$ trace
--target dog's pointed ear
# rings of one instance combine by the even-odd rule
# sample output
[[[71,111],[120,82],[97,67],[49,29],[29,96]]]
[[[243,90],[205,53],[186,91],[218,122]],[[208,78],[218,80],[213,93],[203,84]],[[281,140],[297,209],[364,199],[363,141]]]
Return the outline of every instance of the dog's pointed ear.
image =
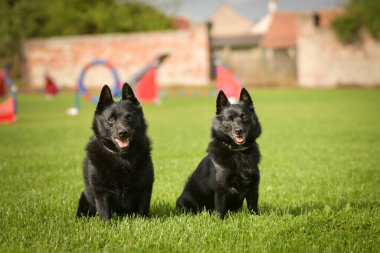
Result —
[[[230,105],[230,104],[225,94],[222,90],[220,90],[217,97],[216,104],[216,113],[217,115],[221,113],[221,112],[225,106]]]
[[[244,88],[242,88],[240,95],[239,101],[244,103],[244,104],[248,105],[250,109],[254,109],[252,100],[250,95],[246,89]]]
[[[124,83],[122,89],[122,100],[126,100],[131,102],[136,105],[140,105],[139,101],[137,99],[134,94],[133,90],[132,89],[128,83]]]
[[[107,106],[113,103],[114,102],[113,98],[112,93],[108,85],[104,85],[101,91],[101,92],[98,103],[96,108],[96,112],[100,112]]]

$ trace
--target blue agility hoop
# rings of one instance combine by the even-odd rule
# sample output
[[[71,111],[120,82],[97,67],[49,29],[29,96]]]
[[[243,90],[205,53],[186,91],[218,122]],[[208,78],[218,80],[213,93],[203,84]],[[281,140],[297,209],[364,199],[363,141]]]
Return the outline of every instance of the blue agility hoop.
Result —
[[[92,96],[90,92],[88,91],[84,85],[84,81],[87,70],[92,67],[95,66],[99,65],[104,66],[110,70],[113,76],[114,81],[113,94],[115,95],[119,93],[120,89],[120,84],[119,77],[115,68],[108,62],[104,60],[94,60],[86,65],[81,71],[79,77],[76,90],[75,102],[75,106],[79,111],[79,93],[81,93],[86,99],[87,100],[93,103],[98,103],[99,97]]]

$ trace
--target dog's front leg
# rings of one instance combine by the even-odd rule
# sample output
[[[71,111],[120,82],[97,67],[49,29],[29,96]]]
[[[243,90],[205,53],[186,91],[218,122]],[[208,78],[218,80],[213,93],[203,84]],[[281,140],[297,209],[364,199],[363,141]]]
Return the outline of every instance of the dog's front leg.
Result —
[[[247,193],[246,198],[248,209],[253,213],[259,215],[258,205],[259,191],[259,186],[258,182],[255,182],[251,187]]]
[[[111,212],[109,207],[108,200],[106,194],[102,193],[104,194],[95,194],[96,209],[97,209],[99,216],[100,219],[104,221],[109,221],[111,218]]]
[[[218,216],[220,219],[224,219],[226,212],[225,208],[226,204],[226,195],[224,192],[220,191],[216,191],[215,194],[215,211]]]
[[[152,189],[153,188],[149,187],[142,192],[139,197],[137,210],[137,214],[141,216],[147,217],[148,216],[150,203],[151,197]]]

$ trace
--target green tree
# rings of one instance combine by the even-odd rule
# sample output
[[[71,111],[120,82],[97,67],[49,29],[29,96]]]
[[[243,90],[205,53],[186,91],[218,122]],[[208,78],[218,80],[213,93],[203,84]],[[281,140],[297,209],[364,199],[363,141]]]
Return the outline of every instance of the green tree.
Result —
[[[60,36],[86,34],[111,33],[143,31],[161,30],[171,28],[171,19],[152,6],[137,1],[93,0],[0,0],[0,63],[11,63],[13,70],[20,73],[21,57],[21,47],[22,41],[28,38],[37,37]]]
[[[351,0],[349,4],[346,6],[346,10],[345,14],[337,18],[332,24],[332,26],[335,31],[338,38],[344,43],[351,43],[357,41],[360,37],[360,31],[364,29],[370,34],[373,38],[378,39],[380,38],[380,0]]]

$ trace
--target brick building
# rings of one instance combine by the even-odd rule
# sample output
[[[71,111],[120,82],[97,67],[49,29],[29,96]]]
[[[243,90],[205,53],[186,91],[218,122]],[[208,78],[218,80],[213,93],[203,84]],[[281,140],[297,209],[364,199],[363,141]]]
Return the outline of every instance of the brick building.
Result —
[[[306,12],[288,12],[278,11],[276,0],[268,0],[268,13],[255,23],[243,17],[228,5],[221,6],[210,18],[210,23],[189,24],[187,20],[175,19],[177,30],[126,34],[109,34],[85,36],[57,37],[27,40],[23,45],[25,60],[25,79],[33,88],[41,88],[44,82],[46,72],[62,87],[74,88],[80,72],[86,64],[95,59],[103,59],[109,61],[117,70],[122,81],[129,81],[138,70],[150,63],[160,53],[170,53],[169,57],[160,68],[158,76],[159,86],[206,86],[212,84],[214,60],[219,60],[228,65],[245,85],[262,86],[282,86],[299,85],[305,87],[332,87],[340,85],[354,85],[369,86],[380,85],[380,43],[364,34],[361,42],[351,45],[342,45],[335,37],[330,25],[334,18],[342,13],[341,9]],[[107,69],[99,67],[90,70],[91,74],[86,75],[86,85],[98,87],[113,80],[111,75]]]
[[[201,86],[208,85],[211,80],[211,63],[209,29],[209,24],[192,24],[189,29],[174,30],[159,32],[147,32],[123,34],[106,34],[63,37],[39,38],[27,40],[23,45],[25,60],[25,78],[30,87],[41,88],[44,82],[44,76],[47,72],[60,87],[74,88],[82,68],[88,63],[96,59],[104,59],[115,67],[122,81],[129,81],[143,67],[152,62],[157,55],[166,53],[170,55],[160,68],[158,76],[158,83],[162,86],[173,86],[178,85]],[[86,86],[99,86],[113,81],[111,74],[105,67],[94,67],[88,71],[92,73],[86,75]]]

